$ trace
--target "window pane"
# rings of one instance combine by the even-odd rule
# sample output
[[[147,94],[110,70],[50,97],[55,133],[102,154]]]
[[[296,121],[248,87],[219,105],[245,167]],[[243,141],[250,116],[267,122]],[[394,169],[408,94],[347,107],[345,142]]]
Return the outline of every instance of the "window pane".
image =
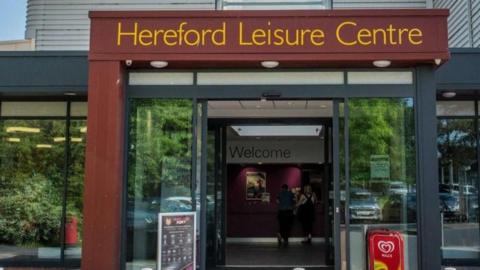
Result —
[[[480,259],[480,241],[478,197],[478,166],[476,146],[475,119],[443,119],[438,121],[438,136],[437,140],[439,157],[440,207],[443,220],[442,225],[443,234],[442,241],[442,250],[443,258],[447,260],[452,259]]]
[[[352,72],[348,72],[348,84],[409,84],[413,84],[413,73],[409,71],[391,71],[393,72],[385,71],[376,72],[374,71],[356,71]]]
[[[149,268],[156,269],[157,243],[157,216],[159,212],[179,212],[192,211],[192,151],[192,101],[186,100],[134,99],[131,103],[131,113],[129,117],[130,127],[129,133],[128,174],[127,229],[127,269],[136,269]]]
[[[59,116],[66,117],[67,106],[67,102],[1,102],[1,116],[6,117],[12,117],[19,116],[17,117],[28,116],[38,117]]]
[[[368,237],[368,233],[374,230],[389,230],[397,232],[403,240],[404,244],[403,250],[405,255],[404,263],[409,270],[417,269],[416,196],[415,129],[414,120],[413,99],[387,98],[377,99],[351,99],[348,104],[349,112],[348,124],[349,136],[349,148],[350,190],[349,194],[350,246],[351,269],[366,269],[366,257],[368,253],[365,242]],[[392,248],[399,250],[398,246]]]
[[[71,104],[70,111],[70,115],[73,117],[86,117],[88,112],[88,103],[86,102],[72,102]]]
[[[474,101],[437,101],[436,110],[437,108],[437,116],[474,116],[475,114],[475,105]]]
[[[87,120],[72,120],[70,124],[70,159],[67,189],[67,209],[65,237],[66,246],[65,255],[66,259],[81,259],[81,248],[83,237],[83,196],[84,180],[86,133],[84,130]]]
[[[65,120],[2,120],[0,124],[0,243],[0,262],[19,261],[56,260],[60,258],[61,226],[64,174]]]

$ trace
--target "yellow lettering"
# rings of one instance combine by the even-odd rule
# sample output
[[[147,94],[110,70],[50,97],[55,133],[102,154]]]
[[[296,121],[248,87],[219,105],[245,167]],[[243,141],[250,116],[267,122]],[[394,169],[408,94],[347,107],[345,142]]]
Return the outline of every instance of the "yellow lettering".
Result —
[[[266,44],[266,43],[265,39],[266,35],[265,31],[261,29],[257,29],[253,31],[252,36],[252,40],[255,45],[260,46]]]
[[[347,21],[342,23],[337,27],[336,32],[336,37],[338,41],[342,44],[346,46],[353,46],[357,44],[357,41],[353,41],[349,42],[342,39],[341,34],[342,28],[348,25],[354,26],[358,26],[357,25],[355,22]]]
[[[226,45],[226,24],[224,21],[222,24],[222,28],[213,31],[212,36],[212,43],[218,46],[222,46]]]
[[[193,29],[192,29],[185,31],[185,35],[184,40],[186,45],[191,46],[196,46],[200,44],[200,33],[197,31]],[[193,40],[189,38],[190,36],[193,37]]]
[[[360,44],[366,46],[366,45],[370,45],[372,43],[371,40],[371,32],[367,29],[363,29],[365,28],[361,29],[360,29],[357,34],[357,39]],[[366,40],[363,39],[365,38]]]
[[[316,46],[321,46],[325,44],[324,39],[325,35],[323,31],[319,29],[314,29],[311,33],[310,40],[312,44]]]
[[[163,40],[165,44],[165,45],[169,46],[173,46],[177,45],[178,35],[177,31],[173,30],[174,29],[170,29],[166,31],[165,32],[163,36]]]
[[[274,45],[279,46],[283,45],[285,41],[283,36],[284,30],[282,29],[276,29],[273,34],[275,39],[275,41],[273,43]]]
[[[143,30],[141,31],[140,32],[138,38],[140,45],[145,46],[149,46],[153,44],[152,37],[153,39],[153,33],[149,30]]]
[[[244,42],[243,37],[243,22],[239,22],[239,42],[241,46],[250,46],[254,44],[250,42]]]
[[[414,40],[414,38],[419,37],[419,38],[423,37],[423,34],[421,30],[417,28],[414,28],[410,30],[408,36],[409,42],[414,45],[419,45],[423,43],[423,41],[422,39],[416,40]]]
[[[121,46],[122,38],[124,36],[130,36],[133,38],[133,42],[134,46],[137,46],[138,25],[138,24],[136,21],[134,24],[134,31],[132,32],[123,32],[122,29],[122,23],[120,22],[118,23],[117,38],[117,46]]]

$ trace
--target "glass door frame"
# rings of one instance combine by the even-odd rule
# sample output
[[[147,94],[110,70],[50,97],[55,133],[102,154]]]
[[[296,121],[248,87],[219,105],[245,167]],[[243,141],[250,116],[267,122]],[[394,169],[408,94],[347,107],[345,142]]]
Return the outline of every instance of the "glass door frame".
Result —
[[[194,73],[193,85],[131,85],[127,83],[126,92],[127,116],[129,99],[136,98],[185,99],[191,99],[196,105],[198,101],[205,105],[207,100],[214,99],[232,100],[239,99],[260,99],[275,89],[275,94],[280,93],[280,99],[333,99],[339,101],[344,101],[351,97],[379,98],[386,97],[412,97],[415,105],[415,122],[417,142],[417,181],[419,185],[417,189],[418,202],[417,209],[419,239],[417,252],[419,260],[419,269],[439,269],[440,259],[440,252],[431,246],[440,248],[439,213],[427,210],[437,206],[436,201],[436,192],[430,192],[439,188],[435,185],[438,178],[436,167],[435,153],[431,151],[436,148],[436,129],[431,127],[436,123],[435,109],[436,89],[433,66],[421,66],[417,68],[380,70],[385,72],[400,71],[408,71],[412,72],[413,79],[411,84],[387,84],[383,83],[363,84],[350,84],[348,80],[348,71],[379,71],[368,69],[355,69],[343,70],[345,79],[344,83],[340,85],[197,85],[197,71],[179,71]],[[336,190],[334,223],[337,228],[340,224],[340,217],[336,209],[340,209],[339,186],[339,150],[338,146],[333,145],[334,150],[332,154],[333,164],[337,163],[337,168],[333,170],[335,190]],[[201,167],[201,177],[201,202],[206,203],[206,151],[202,150],[201,166],[196,166],[192,170]],[[200,242],[202,251],[206,249],[206,213],[201,213]],[[335,254],[335,270],[341,270],[338,232],[338,228],[334,230]],[[121,266],[125,268],[126,230],[123,225]],[[126,187],[123,202],[122,224],[126,225],[126,209],[125,205]],[[202,130],[202,145],[206,145],[207,124]],[[332,138],[338,137],[338,110],[337,113],[337,127],[333,127]],[[202,123],[206,123],[207,119],[206,106],[203,105]],[[128,117],[126,117],[126,133],[125,146],[128,146]],[[200,269],[206,269],[205,256],[200,256],[202,260]],[[197,130],[193,129],[193,140],[197,142]],[[194,114],[198,113],[195,108]],[[195,178],[196,172],[192,173]]]
[[[226,128],[230,125],[238,124],[239,125],[272,125],[276,123],[268,120],[271,118],[223,118],[219,119],[211,119],[208,126],[209,130],[214,132],[215,136],[219,136],[218,143],[216,137],[215,144],[221,144],[219,145],[215,145],[216,149],[222,150],[221,159],[215,150],[215,167],[219,163],[222,168],[216,169],[221,171],[220,176],[217,170],[214,177],[220,177],[220,179],[215,179],[215,196],[217,196],[217,181],[223,181],[222,188],[222,204],[221,208],[223,220],[221,226],[223,236],[222,243],[223,250],[219,251],[215,248],[215,252],[220,252],[222,258],[219,262],[215,258],[216,267],[226,267],[230,266],[226,262],[225,246],[226,240],[226,226],[227,216],[226,209],[227,205],[226,198],[226,181],[227,163],[224,157],[226,156],[227,135]],[[280,124],[291,125],[323,125],[327,133],[332,127],[332,122],[330,117],[311,117],[309,118],[278,118]],[[327,144],[331,143],[331,135],[326,133],[324,157],[325,159],[325,164],[324,171],[325,175],[331,171],[329,163],[334,160],[330,158],[331,154],[331,147]],[[330,228],[325,227],[325,245],[330,244],[328,237],[334,238],[333,233],[333,225],[329,233]],[[325,222],[324,227],[329,219],[328,211],[324,208]],[[330,248],[325,251],[325,262],[328,262],[327,252],[330,252]],[[333,175],[328,175],[327,179],[333,183]],[[328,187],[322,195],[323,196],[329,192]],[[324,197],[326,201],[328,201],[328,197]],[[308,99],[311,100],[319,100],[317,99]],[[325,206],[329,206],[327,202]],[[335,246],[333,242],[331,246]],[[325,266],[333,266],[327,264]]]

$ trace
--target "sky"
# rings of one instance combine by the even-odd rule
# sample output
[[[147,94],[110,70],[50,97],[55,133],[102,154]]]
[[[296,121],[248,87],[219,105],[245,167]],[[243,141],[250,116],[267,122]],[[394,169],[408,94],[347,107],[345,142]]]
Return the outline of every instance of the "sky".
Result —
[[[0,41],[11,40],[24,39],[25,30],[26,12],[26,5],[27,0],[0,0]]]

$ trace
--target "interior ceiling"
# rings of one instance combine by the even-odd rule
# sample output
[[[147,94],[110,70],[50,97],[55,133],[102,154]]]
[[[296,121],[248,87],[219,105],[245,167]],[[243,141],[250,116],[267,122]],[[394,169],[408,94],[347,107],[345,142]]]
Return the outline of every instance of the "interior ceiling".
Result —
[[[305,118],[332,117],[333,112],[332,108],[333,104],[331,100],[238,100],[234,101],[208,101],[208,114],[209,118]]]

